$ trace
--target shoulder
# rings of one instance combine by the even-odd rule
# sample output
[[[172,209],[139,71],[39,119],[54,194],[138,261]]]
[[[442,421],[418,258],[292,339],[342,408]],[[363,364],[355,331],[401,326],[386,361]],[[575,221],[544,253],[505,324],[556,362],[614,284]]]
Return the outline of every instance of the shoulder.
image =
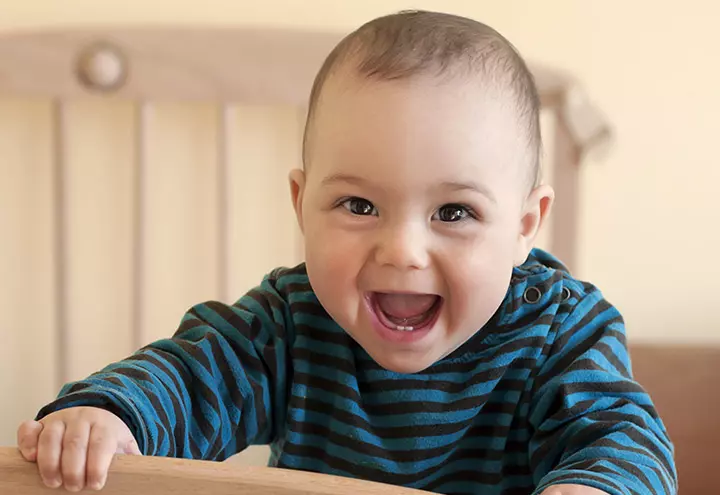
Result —
[[[224,313],[234,313],[247,321],[266,322],[273,320],[277,322],[285,320],[290,313],[290,307],[294,301],[304,298],[309,301],[315,298],[310,285],[304,264],[300,264],[293,267],[277,267],[266,273],[257,283],[235,298],[230,302],[209,301],[195,306],[195,312],[221,308]]]
[[[617,309],[605,296],[599,287],[587,281],[575,277],[561,261],[546,251],[534,249],[523,264],[514,269],[507,297],[503,304],[502,317],[504,326],[518,326],[530,324],[547,326],[548,338],[552,341],[560,334],[576,331],[579,327],[596,327],[603,323],[617,322],[622,326],[622,317]]]
[[[574,309],[579,305],[591,301],[605,300],[603,293],[598,287],[588,281],[576,278],[562,262],[547,251],[535,248],[523,264],[513,269],[508,296],[505,302],[507,306],[506,311],[511,313],[522,309],[539,311],[557,309],[557,316],[561,317]]]
[[[572,299],[579,300],[591,294],[599,294],[599,289],[588,281],[576,278],[563,263],[563,262],[548,252],[537,248],[532,250],[525,262],[513,270],[512,285],[526,289],[530,287],[536,287],[544,294],[554,294],[559,291],[565,300]],[[566,288],[565,295],[561,293]]]
[[[599,287],[587,281],[574,277],[558,259],[543,250],[534,250],[524,265],[515,270],[511,290],[520,296],[521,301],[515,303],[515,313],[523,313],[522,308],[532,307],[539,322],[544,317],[548,326],[546,356],[547,364],[560,368],[566,367],[581,357],[595,357],[590,351],[598,351],[597,356],[616,364],[616,368],[626,373],[626,334],[623,316],[615,305],[610,302]],[[530,293],[530,303],[522,296]],[[537,296],[538,301],[531,300]]]
[[[264,276],[260,283],[251,289],[236,302],[235,306],[266,314],[276,321],[282,320],[286,325],[306,315],[326,315],[311,285],[305,264],[301,263],[291,267],[282,266],[274,268]]]
[[[314,293],[311,287],[305,264],[301,263],[294,266],[283,266],[275,267],[264,275],[257,285],[251,288],[244,294],[240,298],[238,303],[248,299],[268,299],[273,300],[277,303],[289,304],[299,297],[314,298]]]

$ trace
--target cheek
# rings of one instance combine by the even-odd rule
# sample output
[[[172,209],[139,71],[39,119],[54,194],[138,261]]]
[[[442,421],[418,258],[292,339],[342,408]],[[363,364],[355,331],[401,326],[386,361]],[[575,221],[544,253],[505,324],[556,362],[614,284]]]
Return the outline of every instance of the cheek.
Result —
[[[306,222],[305,239],[305,259],[312,286],[321,302],[331,314],[336,313],[345,306],[356,304],[357,280],[365,259],[362,241],[353,235],[328,225],[321,217],[317,218],[309,217]]]
[[[450,326],[457,328],[467,328],[474,332],[482,327],[495,313],[506,295],[512,273],[514,250],[507,236],[484,235],[481,243],[477,242],[470,246],[459,246],[456,250],[448,249],[443,257],[442,269],[451,299]]]
[[[316,270],[346,272],[362,261],[363,244],[361,239],[355,234],[339,228],[322,215],[308,217],[305,232],[305,245],[306,259],[308,263],[314,265]]]

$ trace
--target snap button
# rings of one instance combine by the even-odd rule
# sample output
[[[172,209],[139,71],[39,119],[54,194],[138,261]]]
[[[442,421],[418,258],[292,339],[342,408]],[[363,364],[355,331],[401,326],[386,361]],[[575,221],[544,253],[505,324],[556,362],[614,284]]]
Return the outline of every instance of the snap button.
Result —
[[[565,302],[571,297],[571,293],[569,289],[567,287],[563,287],[562,292],[562,297],[561,302]]]
[[[523,297],[525,302],[529,304],[533,304],[537,303],[540,299],[542,294],[540,290],[536,287],[528,287],[525,291]]]

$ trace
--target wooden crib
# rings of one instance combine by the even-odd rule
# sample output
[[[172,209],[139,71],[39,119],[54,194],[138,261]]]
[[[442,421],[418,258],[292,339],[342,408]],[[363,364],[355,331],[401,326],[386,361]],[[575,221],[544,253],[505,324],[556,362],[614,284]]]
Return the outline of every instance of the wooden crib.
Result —
[[[0,39],[0,162],[0,217],[8,226],[2,234],[13,241],[0,243],[0,260],[4,280],[0,287],[0,300],[9,302],[2,329],[5,346],[0,349],[0,395],[17,399],[0,412],[0,444],[12,445],[15,426],[53,396],[61,384],[80,377],[152,340],[168,336],[189,304],[212,298],[228,301],[246,290],[273,266],[293,264],[302,259],[302,250],[285,186],[288,169],[298,164],[306,101],[315,72],[342,34],[262,29],[126,28],[103,30],[66,30],[1,34]],[[557,70],[532,65],[541,94],[546,145],[545,176],[558,193],[555,212],[541,246],[550,249],[573,267],[576,254],[579,165],[587,150],[609,139],[610,128],[571,78]],[[413,493],[407,490],[308,474],[186,461],[161,459],[119,458],[108,494],[195,493],[201,483],[211,483],[214,493],[302,494],[319,493]],[[654,366],[667,351],[641,347],[636,371],[649,383],[678,434],[683,469],[694,473],[690,459],[698,442],[708,445],[711,437],[682,436],[685,423],[672,402],[687,389],[666,387],[669,369]],[[0,450],[0,493],[31,494],[43,493],[32,466],[21,461],[13,447]],[[258,204],[266,217],[255,220]],[[707,364],[715,367],[720,360],[707,358]]]

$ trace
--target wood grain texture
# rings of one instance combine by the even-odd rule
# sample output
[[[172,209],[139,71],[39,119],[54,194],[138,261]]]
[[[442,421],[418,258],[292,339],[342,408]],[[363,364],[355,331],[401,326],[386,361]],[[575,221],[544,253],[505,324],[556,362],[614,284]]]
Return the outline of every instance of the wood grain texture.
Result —
[[[305,472],[263,467],[243,467],[235,463],[225,463],[139,456],[116,456],[109,473],[107,485],[100,493],[108,495],[196,495],[200,493],[210,495],[377,495],[421,495],[427,492],[353,479]],[[58,492],[42,486],[35,463],[26,462],[15,448],[0,448],[0,494],[25,495],[38,495]]]

